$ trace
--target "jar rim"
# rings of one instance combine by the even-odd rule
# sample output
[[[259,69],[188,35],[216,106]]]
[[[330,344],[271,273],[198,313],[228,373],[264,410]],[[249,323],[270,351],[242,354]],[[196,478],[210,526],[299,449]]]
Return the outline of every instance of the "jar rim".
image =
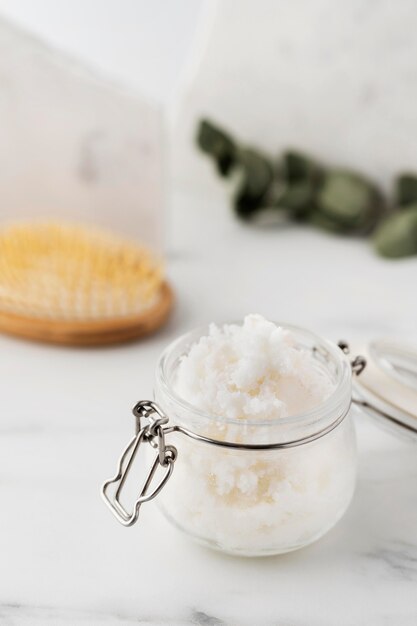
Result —
[[[347,409],[351,401],[351,369],[349,361],[344,352],[334,343],[302,327],[288,323],[272,321],[277,326],[288,330],[299,337],[303,336],[314,341],[315,347],[325,349],[331,356],[337,367],[337,378],[334,390],[325,400],[306,411],[283,417],[278,417],[266,420],[235,418],[229,418],[203,410],[190,403],[176,392],[169,379],[167,369],[169,359],[180,346],[191,345],[190,340],[195,337],[195,341],[208,332],[210,324],[203,325],[186,332],[170,343],[161,354],[156,367],[156,381],[170,401],[178,405],[183,409],[202,419],[221,424],[255,428],[273,426],[297,426],[312,423],[320,423],[330,414],[334,415],[334,421],[339,420],[342,415],[347,413]],[[242,320],[229,322],[218,323],[219,328],[225,324],[234,324],[241,325]]]

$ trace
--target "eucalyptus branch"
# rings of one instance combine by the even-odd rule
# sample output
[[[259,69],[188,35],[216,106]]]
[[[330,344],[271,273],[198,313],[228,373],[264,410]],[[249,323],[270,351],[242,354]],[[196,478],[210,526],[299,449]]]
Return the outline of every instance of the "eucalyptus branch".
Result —
[[[204,119],[198,124],[197,143],[201,150],[212,158],[219,174],[225,178],[236,180],[233,198],[233,208],[240,219],[253,220],[265,209],[272,209],[283,214],[289,219],[305,222],[341,234],[372,235],[375,248],[381,255],[394,258],[417,254],[417,174],[400,174],[395,182],[394,201],[390,203],[376,184],[366,176],[351,170],[327,167],[302,152],[287,150],[277,160],[254,148],[241,145],[229,134],[208,120]]]

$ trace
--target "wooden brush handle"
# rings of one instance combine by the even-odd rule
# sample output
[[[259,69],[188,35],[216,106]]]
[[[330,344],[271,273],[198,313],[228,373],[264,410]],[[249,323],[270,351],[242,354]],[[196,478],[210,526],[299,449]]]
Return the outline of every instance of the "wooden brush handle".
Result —
[[[32,317],[27,317],[10,313],[0,312],[0,331],[9,334],[36,341],[72,346],[96,346],[120,343],[133,340],[147,335],[157,330],[167,319],[171,311],[174,299],[172,290],[168,283],[164,282],[161,287],[156,303],[137,316],[91,321],[68,321],[52,319],[43,319]]]

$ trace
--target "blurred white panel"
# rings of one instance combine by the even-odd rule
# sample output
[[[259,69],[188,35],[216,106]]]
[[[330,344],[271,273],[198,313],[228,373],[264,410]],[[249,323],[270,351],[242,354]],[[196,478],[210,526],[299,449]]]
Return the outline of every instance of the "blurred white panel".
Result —
[[[159,110],[142,99],[98,79],[83,68],[6,23],[0,22],[0,222],[16,218],[41,217],[74,219],[97,223],[160,247],[163,229],[162,118]]]
[[[118,80],[137,89],[142,93],[160,102],[167,102],[172,94],[182,67],[188,55],[204,0],[6,0],[0,0],[0,13],[16,22],[58,48],[65,50]]]
[[[204,187],[214,193],[222,184],[217,181],[207,158],[197,153],[193,140],[198,119],[205,114],[234,132],[242,140],[256,144],[274,154],[289,146],[309,151],[327,162],[360,168],[388,186],[396,172],[406,168],[417,169],[417,80],[417,3],[413,0],[394,2],[390,0],[314,0],[220,0],[209,39],[192,83],[183,95],[174,143],[176,154],[175,179],[188,186]]]

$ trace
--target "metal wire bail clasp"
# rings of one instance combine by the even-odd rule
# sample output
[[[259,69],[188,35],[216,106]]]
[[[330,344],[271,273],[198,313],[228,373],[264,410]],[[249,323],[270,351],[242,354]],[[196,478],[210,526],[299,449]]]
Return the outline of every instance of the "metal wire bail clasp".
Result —
[[[130,441],[119,459],[117,472],[115,476],[104,483],[101,491],[103,499],[117,520],[124,526],[131,526],[138,520],[140,505],[155,498],[165,485],[173,472],[174,464],[177,457],[177,450],[174,446],[165,444],[165,427],[169,419],[153,401],[139,401],[132,411],[136,419],[136,434]],[[120,501],[122,489],[140,447],[144,443],[148,444],[157,451],[157,453],[138,497],[135,502],[131,514],[126,510]],[[162,477],[157,482],[153,488],[154,477],[159,466],[165,469]],[[111,495],[109,492],[112,485],[116,486]],[[143,425],[143,420],[147,421]]]
[[[350,362],[352,373],[358,376],[362,373],[365,368],[367,364],[365,357],[361,355],[356,355]],[[342,340],[338,342],[338,346],[346,356],[350,354],[350,349],[349,345],[346,341]]]

